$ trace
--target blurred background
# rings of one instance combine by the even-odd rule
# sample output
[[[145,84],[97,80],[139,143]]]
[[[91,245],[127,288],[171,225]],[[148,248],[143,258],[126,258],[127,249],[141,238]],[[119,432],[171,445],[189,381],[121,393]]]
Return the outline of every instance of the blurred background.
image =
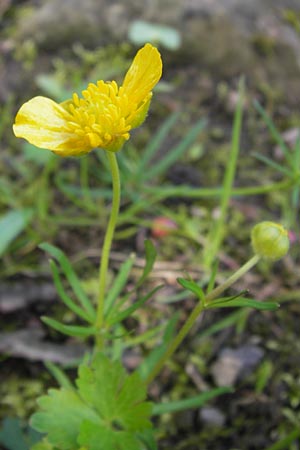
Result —
[[[220,386],[233,385],[235,392],[220,397],[200,409],[163,417],[156,423],[160,449],[189,450],[251,450],[272,449],[275,442],[284,442],[275,449],[299,450],[300,407],[299,272],[300,55],[300,0],[126,0],[0,0],[0,276],[0,349],[2,362],[0,376],[1,419],[0,447],[6,450],[26,450],[36,437],[26,422],[35,407],[35,398],[55,383],[45,367],[46,360],[57,363],[74,375],[74,364],[83,354],[88,344],[62,338],[42,324],[39,317],[45,313],[71,324],[74,318],[59,301],[53,285],[47,255],[37,247],[44,240],[62,248],[71,259],[89,296],[96,293],[98,256],[109,212],[111,182],[104,154],[97,150],[86,157],[62,159],[14,137],[12,127],[17,109],[34,95],[43,95],[60,102],[100,79],[121,81],[136,52],[146,41],[158,46],[164,62],[163,77],[156,89],[147,121],[137,130],[119,155],[123,186],[122,207],[112,255],[111,278],[132,250],[139,256],[132,275],[133,281],[143,262],[144,238],[151,237],[157,247],[159,257],[149,285],[164,282],[166,287],[143,313],[125,326],[137,334],[164,322],[176,309],[185,317],[194,305],[194,299],[179,291],[176,278],[186,272],[205,285],[215,258],[219,259],[218,283],[222,281],[251,256],[249,238],[252,226],[263,219],[281,222],[289,229],[291,248],[289,256],[272,266],[263,262],[233,288],[232,294],[248,288],[252,298],[278,300],[282,307],[276,312],[226,310],[205,315],[153,387],[152,400],[175,400]],[[236,133],[240,139],[240,154],[222,238],[217,246],[212,245],[214,225],[220,216],[221,187],[231,148],[232,128],[243,84],[244,88],[242,127]],[[124,354],[124,362],[130,370],[137,366],[145,351],[158,344],[154,339],[141,350],[128,348]]]

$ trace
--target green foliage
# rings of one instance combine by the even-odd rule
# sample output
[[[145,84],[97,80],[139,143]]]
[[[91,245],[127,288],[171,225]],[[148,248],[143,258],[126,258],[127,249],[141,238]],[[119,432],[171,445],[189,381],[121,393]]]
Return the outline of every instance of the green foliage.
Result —
[[[104,355],[100,353],[95,356],[90,366],[84,364],[79,367],[78,378],[76,382],[78,389],[65,388],[57,389],[50,389],[47,396],[43,396],[38,401],[41,411],[34,414],[32,418],[32,426],[39,431],[47,434],[50,443],[62,450],[75,450],[79,445],[86,446],[91,450],[129,450],[141,450],[141,445],[135,433],[151,427],[150,417],[152,408],[151,402],[145,402],[146,394],[146,387],[136,372],[128,376],[120,362],[112,362]]]
[[[259,310],[274,310],[278,309],[279,305],[277,302],[260,302],[253,299],[245,298],[242,296],[248,291],[243,291],[233,296],[225,297],[206,301],[205,295],[203,291],[199,285],[195,282],[191,280],[187,280],[182,278],[180,278],[177,280],[182,287],[197,296],[199,300],[203,302],[203,309],[223,308],[238,307],[248,307],[253,308]]]
[[[11,243],[26,227],[30,222],[34,212],[30,209],[23,209],[10,211],[3,215],[0,219],[0,256],[3,255]]]
[[[180,34],[176,29],[162,25],[158,24],[151,23],[144,21],[140,20],[136,20],[132,22],[129,28],[128,37],[134,44],[139,45],[144,44],[148,42],[159,45],[160,44],[164,47],[170,50],[176,50],[180,47],[181,43],[181,38]]]
[[[153,415],[159,415],[167,413],[172,413],[193,408],[198,408],[204,405],[210,400],[223,394],[229,393],[233,392],[232,388],[228,387],[220,387],[218,388],[212,389],[208,391],[193,397],[182,400],[162,403],[154,405],[153,410]]]
[[[40,439],[40,434],[30,428],[24,427],[19,419],[13,418],[6,418],[3,422],[0,431],[0,443],[4,445],[7,450],[27,450],[36,442]]]

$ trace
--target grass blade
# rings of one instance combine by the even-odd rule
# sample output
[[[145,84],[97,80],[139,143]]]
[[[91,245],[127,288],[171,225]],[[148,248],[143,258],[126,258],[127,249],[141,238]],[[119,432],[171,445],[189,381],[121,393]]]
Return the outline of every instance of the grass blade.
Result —
[[[293,173],[282,165],[278,164],[269,158],[265,156],[255,152],[253,155],[255,158],[261,161],[267,165],[284,174],[290,177],[294,174]]]
[[[145,174],[145,170],[148,164],[153,157],[158,151],[164,141],[168,135],[171,129],[177,121],[179,117],[179,112],[175,112],[165,121],[158,131],[149,142],[144,151],[141,155],[141,158],[136,171],[137,176],[138,180],[142,180]]]
[[[260,104],[259,102],[255,100],[254,103],[255,108],[259,113],[263,119],[269,130],[271,135],[275,141],[280,147],[285,157],[291,168],[293,168],[293,161],[290,152],[283,139],[281,135],[277,129],[274,123],[265,110]]]
[[[165,157],[164,157],[148,170],[143,173],[143,181],[148,180],[161,174],[167,170],[170,166],[176,162],[191,145],[199,135],[204,128],[206,124],[206,120],[202,119],[194,125],[189,131],[179,144],[169,151]]]
[[[204,265],[209,269],[215,259],[224,238],[224,231],[226,228],[227,215],[230,199],[232,195],[232,191],[235,175],[237,165],[237,161],[240,147],[240,140],[243,112],[244,90],[244,81],[242,77],[239,84],[239,98],[235,112],[232,133],[232,138],[231,149],[226,168],[224,177],[220,202],[220,215],[211,229],[210,235],[207,241],[209,243],[206,247],[204,253]]]

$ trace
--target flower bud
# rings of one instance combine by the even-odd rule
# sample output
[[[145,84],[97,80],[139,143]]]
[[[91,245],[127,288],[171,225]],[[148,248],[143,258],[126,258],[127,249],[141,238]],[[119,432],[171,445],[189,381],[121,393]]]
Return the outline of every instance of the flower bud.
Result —
[[[286,255],[289,249],[289,239],[287,230],[281,225],[273,222],[265,221],[254,226],[252,230],[251,235],[252,246],[255,253],[260,256],[267,259],[274,261],[281,259],[282,257]]]

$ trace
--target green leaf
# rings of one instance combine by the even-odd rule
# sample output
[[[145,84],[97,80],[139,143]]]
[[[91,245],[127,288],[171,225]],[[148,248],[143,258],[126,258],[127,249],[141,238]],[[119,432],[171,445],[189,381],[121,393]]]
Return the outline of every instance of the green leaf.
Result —
[[[132,22],[129,28],[129,38],[133,43],[137,45],[141,45],[146,43],[151,42],[155,44],[160,44],[166,48],[170,50],[176,50],[180,47],[181,43],[181,37],[179,32],[175,29],[168,26],[152,23],[140,20],[136,20]]]
[[[97,329],[94,327],[90,327],[71,325],[66,325],[56,320],[46,316],[42,316],[41,319],[43,322],[57,331],[58,331],[69,336],[84,338],[94,335],[97,333]]]
[[[125,371],[120,362],[111,362],[107,357],[102,354],[97,354],[91,366],[83,365],[79,367],[79,377],[76,381],[81,396],[86,403],[90,405],[100,416],[104,418],[106,423],[110,422],[112,426],[122,430],[133,431],[140,431],[151,426],[149,419],[151,413],[152,405],[150,402],[144,402],[146,395],[146,387],[137,372],[128,376]]]
[[[43,243],[39,245],[41,249],[51,254],[59,263],[76,296],[78,300],[81,304],[90,317],[96,317],[96,313],[94,308],[90,300],[82,288],[79,280],[70,262],[65,254],[58,248],[50,244],[46,243]]]
[[[86,312],[75,303],[74,302],[65,292],[59,273],[56,263],[52,260],[50,260],[50,265],[53,277],[53,280],[58,294],[61,299],[69,309],[75,313],[78,316],[90,323],[94,323],[95,321],[95,317]]]
[[[133,434],[126,431],[119,430],[118,432],[113,432],[105,426],[97,424],[90,422],[84,422],[81,429],[78,441],[80,445],[86,447],[90,450],[141,450],[141,446],[139,441]]]
[[[270,118],[265,110],[260,104],[259,102],[255,100],[254,105],[257,111],[259,112],[267,126],[271,135],[275,141],[280,147],[291,169],[293,169],[293,163],[292,156],[281,135],[271,118]]]
[[[172,128],[176,123],[178,119],[180,114],[179,112],[175,112],[168,117],[163,123],[156,134],[150,139],[145,149],[142,153],[140,157],[136,172],[136,179],[140,182],[142,182],[145,173],[147,169],[149,163],[157,152],[159,151],[161,146],[163,142],[168,136]]]
[[[22,430],[20,424],[20,420],[11,418],[4,419],[2,427],[0,431],[0,443],[4,444],[8,448],[12,450],[28,450],[28,446],[25,444]]]
[[[206,120],[202,119],[191,128],[180,142],[175,147],[168,151],[166,155],[153,166],[143,174],[143,180],[145,181],[153,178],[163,173],[181,157],[184,153],[193,143],[199,135],[203,130],[206,124]]]
[[[34,445],[30,450],[57,450],[45,439],[43,439],[43,440]]]
[[[32,416],[32,424],[36,430],[47,434],[48,442],[62,450],[75,450],[80,445],[91,450],[141,450],[141,443],[137,435],[152,426],[150,419],[152,404],[146,401],[146,387],[137,372],[128,375],[119,361],[112,362],[104,354],[97,354],[90,365],[82,364],[79,368],[79,376],[76,382],[78,390],[68,388],[52,389],[48,391],[48,395],[40,398],[38,402],[40,410]]]
[[[139,300],[137,301],[132,305],[114,316],[113,316],[107,320],[107,324],[111,326],[126,319],[129,316],[138,309],[154,295],[157,291],[163,287],[165,286],[161,285],[160,285],[151,290],[151,291]]]
[[[191,292],[196,295],[199,299],[199,300],[203,300],[205,296],[203,291],[201,287],[193,281],[182,278],[177,278],[178,283],[185,289]]]
[[[142,379],[146,379],[148,375],[152,370],[162,355],[166,350],[171,340],[175,333],[177,323],[179,317],[179,313],[175,313],[170,319],[167,323],[162,339],[162,342],[154,348],[140,365],[138,369],[140,375],[141,375]]]
[[[152,429],[147,429],[140,433],[137,434],[139,438],[143,443],[146,447],[146,450],[158,450],[157,444],[155,440],[155,437]]]
[[[49,361],[45,361],[45,365],[48,370],[51,374],[56,380],[58,384],[62,387],[73,389],[73,386],[70,380],[60,367],[59,367],[55,364]]]
[[[146,263],[144,267],[142,275],[138,281],[137,282],[136,287],[140,287],[144,282],[148,276],[151,272],[155,262],[157,254],[156,248],[151,240],[145,240],[144,244],[145,246],[145,255]]]
[[[197,396],[182,400],[154,405],[152,415],[160,415],[166,413],[171,413],[175,412],[189,409],[194,408],[198,408],[206,403],[210,400],[220,395],[233,392],[233,389],[229,387],[219,387],[203,393]]]
[[[121,266],[117,276],[114,281],[107,294],[105,301],[105,316],[108,316],[112,310],[114,304],[120,294],[122,290],[125,286],[129,276],[130,272],[135,260],[135,256],[133,253]]]
[[[278,309],[280,305],[275,302],[261,302],[251,299],[239,298],[241,299],[232,299],[232,297],[220,299],[209,303],[205,307],[205,309],[233,307],[248,307],[253,308],[259,310],[268,310],[272,311]]]
[[[29,209],[22,209],[10,211],[0,217],[0,257],[4,254],[8,247],[11,243],[26,227],[31,220],[33,216],[33,210]]]
[[[55,389],[50,389],[47,396],[43,396],[38,400],[38,404],[42,411],[34,414],[31,419],[32,426],[38,431],[43,433],[47,433],[49,442],[61,450],[73,450],[78,448],[77,439],[81,424],[86,420],[97,424],[102,422],[101,418],[83,401],[75,390],[63,388],[59,390]]]

